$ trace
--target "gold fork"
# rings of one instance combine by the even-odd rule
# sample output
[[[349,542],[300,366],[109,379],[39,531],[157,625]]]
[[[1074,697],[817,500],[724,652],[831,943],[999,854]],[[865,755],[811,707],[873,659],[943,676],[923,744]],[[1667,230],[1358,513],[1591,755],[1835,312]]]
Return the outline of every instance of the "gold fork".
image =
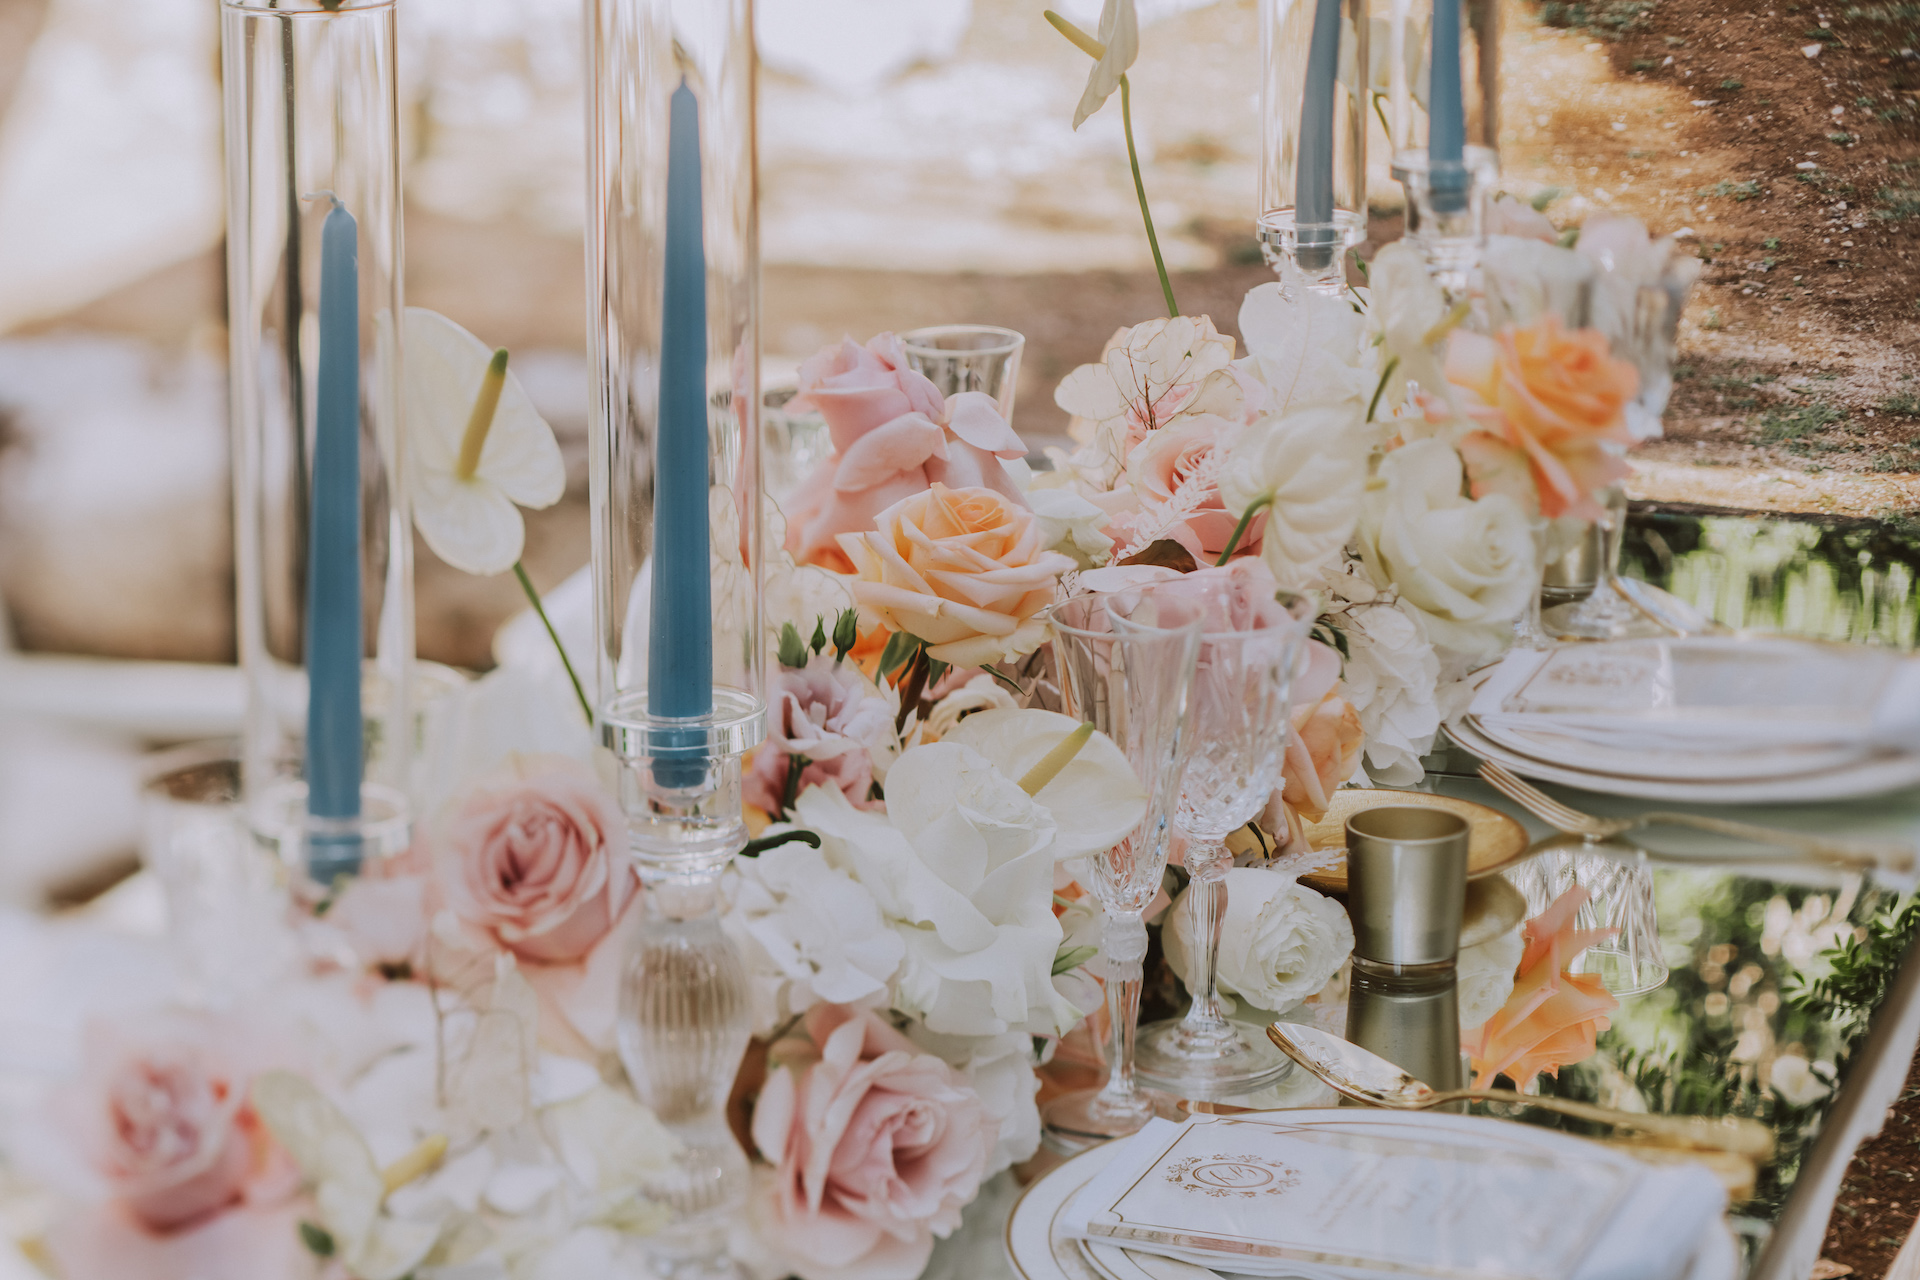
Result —
[[[1494,788],[1556,829],[1592,841],[1604,840],[1635,828],[1656,824],[1678,825],[1798,851],[1832,865],[1860,871],[1881,869],[1910,874],[1916,865],[1913,846],[1895,842],[1837,840],[1700,815],[1666,811],[1649,811],[1630,818],[1607,819],[1587,814],[1561,803],[1498,764],[1488,761],[1480,764],[1479,775]]]

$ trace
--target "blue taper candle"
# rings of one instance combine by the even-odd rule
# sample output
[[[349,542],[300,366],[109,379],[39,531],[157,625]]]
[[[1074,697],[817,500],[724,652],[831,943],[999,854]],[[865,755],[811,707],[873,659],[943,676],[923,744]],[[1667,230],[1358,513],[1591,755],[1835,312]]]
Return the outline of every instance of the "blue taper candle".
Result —
[[[318,368],[307,581],[306,662],[309,683],[306,747],[309,816],[324,821],[311,824],[313,870],[322,881],[357,869],[360,850],[356,832],[328,829],[327,819],[347,826],[360,817],[363,740],[361,692],[362,648],[362,599],[360,477],[360,352],[356,221],[336,197],[322,227]]]
[[[666,201],[664,283],[654,488],[652,595],[650,616],[648,708],[651,716],[698,717],[710,714],[713,706],[710,571],[706,278],[702,223],[700,133],[697,101],[684,80],[671,96]]]
[[[1467,175],[1464,163],[1465,119],[1461,62],[1461,0],[1435,0],[1432,24],[1428,165],[1433,207],[1437,212],[1450,213],[1465,209],[1467,202]]]
[[[1295,220],[1297,241],[1296,260],[1303,269],[1321,270],[1330,265],[1340,235],[1333,227],[1334,110],[1339,56],[1341,0],[1317,0],[1311,31],[1297,145]]]

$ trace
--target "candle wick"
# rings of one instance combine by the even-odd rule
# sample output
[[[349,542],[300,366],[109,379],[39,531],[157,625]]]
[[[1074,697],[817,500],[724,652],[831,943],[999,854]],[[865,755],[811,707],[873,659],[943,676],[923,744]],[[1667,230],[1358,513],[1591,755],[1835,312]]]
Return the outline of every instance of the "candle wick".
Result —
[[[508,363],[508,351],[502,348],[495,351],[484,375],[463,436],[460,452],[454,470],[455,479],[464,481],[472,479],[477,470],[488,434],[496,414]]]

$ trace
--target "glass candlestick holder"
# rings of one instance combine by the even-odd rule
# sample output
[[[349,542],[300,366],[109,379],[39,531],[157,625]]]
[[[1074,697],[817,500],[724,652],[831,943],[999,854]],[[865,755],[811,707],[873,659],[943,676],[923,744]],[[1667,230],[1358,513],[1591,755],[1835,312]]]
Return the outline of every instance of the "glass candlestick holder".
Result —
[[[1393,172],[1406,191],[1406,237],[1419,248],[1450,303],[1471,298],[1485,243],[1485,217],[1487,201],[1499,182],[1498,158],[1489,147],[1467,146],[1461,164],[1432,167],[1424,150],[1403,152],[1395,156]]]
[[[243,806],[253,837],[279,854],[313,888],[407,844],[416,737],[411,529],[401,412],[402,245],[394,0],[224,0],[221,10],[227,192],[227,267],[238,649],[248,694],[241,760]]]
[[[1283,285],[1336,295],[1345,289],[1345,257],[1367,235],[1365,73],[1368,63],[1369,20],[1366,0],[1258,0],[1262,77],[1260,101],[1261,129],[1257,231],[1267,262],[1281,274]]]

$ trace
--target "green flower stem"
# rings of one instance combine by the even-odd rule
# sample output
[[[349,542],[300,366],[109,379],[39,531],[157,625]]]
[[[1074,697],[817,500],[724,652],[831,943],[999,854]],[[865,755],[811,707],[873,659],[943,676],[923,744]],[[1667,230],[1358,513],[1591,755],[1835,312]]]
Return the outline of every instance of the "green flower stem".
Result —
[[[520,585],[547,632],[563,664],[589,728],[593,725],[594,717],[580,680],[553,625],[544,609],[541,599],[530,580],[521,562],[516,561],[512,569]]]
[[[1391,356],[1383,368],[1381,375],[1369,404],[1366,421],[1373,422],[1382,397],[1390,379],[1399,362],[1397,356]]]
[[[1130,105],[1130,88],[1128,78],[1122,74],[1119,84],[1123,124],[1132,174],[1147,235],[1170,319],[1180,315],[1158,241],[1145,190],[1131,122]]]
[[[1267,494],[1257,499],[1249,505],[1234,529],[1227,545],[1215,563],[1215,568],[1227,565],[1255,516],[1261,511],[1273,504],[1274,494]]]

